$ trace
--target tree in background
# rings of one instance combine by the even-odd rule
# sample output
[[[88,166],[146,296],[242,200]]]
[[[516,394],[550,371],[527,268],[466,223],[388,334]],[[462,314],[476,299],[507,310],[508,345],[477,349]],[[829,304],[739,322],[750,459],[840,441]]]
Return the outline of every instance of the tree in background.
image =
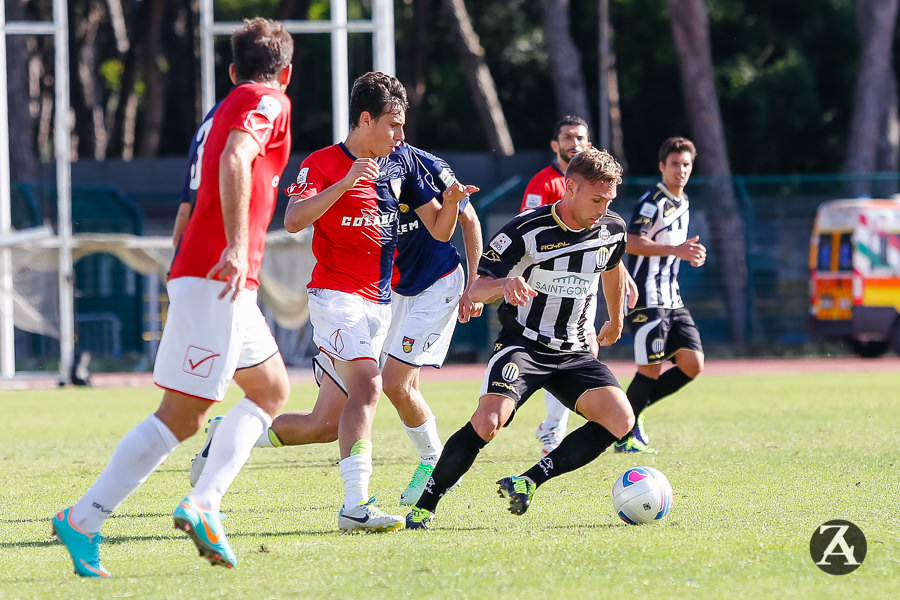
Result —
[[[866,174],[881,170],[897,171],[898,165],[898,136],[897,85],[892,63],[892,45],[898,10],[898,0],[856,0],[856,23],[860,41],[859,70],[856,81],[845,167],[846,172],[857,174]],[[869,186],[862,182],[852,187],[853,194],[870,193]]]
[[[514,146],[494,82],[484,57],[484,51],[480,43],[479,36],[475,31],[463,0],[442,0],[442,4],[452,26],[459,55],[467,77],[476,109],[490,149],[505,155],[513,155]]]
[[[548,52],[550,75],[552,80],[556,105],[556,119],[566,115],[577,115],[590,122],[592,113],[588,102],[586,86],[581,66],[581,56],[570,32],[570,0],[541,0],[544,43]]]
[[[691,132],[691,137],[697,148],[697,173],[715,178],[713,191],[717,210],[708,212],[712,238],[711,242],[725,288],[725,300],[729,315],[732,337],[735,342],[742,343],[746,340],[746,299],[747,273],[743,227],[733,193],[724,130],[714,80],[707,8],[702,0],[668,0],[672,32],[681,78],[685,110]]]

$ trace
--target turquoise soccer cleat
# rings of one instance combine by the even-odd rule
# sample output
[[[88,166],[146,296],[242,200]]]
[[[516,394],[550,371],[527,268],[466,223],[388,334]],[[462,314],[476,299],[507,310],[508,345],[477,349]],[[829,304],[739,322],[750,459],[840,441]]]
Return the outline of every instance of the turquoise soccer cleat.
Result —
[[[51,521],[52,535],[64,544],[72,559],[74,568],[76,574],[83,577],[93,577],[108,578],[112,575],[101,565],[99,557],[99,544],[104,539],[99,533],[91,534],[79,530],[71,521],[71,514],[72,506],[59,512]]]
[[[232,568],[237,565],[237,559],[228,542],[221,524],[221,514],[206,511],[197,506],[190,498],[186,497],[179,503],[173,514],[175,528],[184,531],[194,542],[201,556],[207,559],[211,565]]]

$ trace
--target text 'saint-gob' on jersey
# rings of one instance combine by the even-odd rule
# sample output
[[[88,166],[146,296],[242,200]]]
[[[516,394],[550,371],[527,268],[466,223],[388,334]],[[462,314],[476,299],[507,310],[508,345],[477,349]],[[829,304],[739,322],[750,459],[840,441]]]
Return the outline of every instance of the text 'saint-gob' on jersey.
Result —
[[[655,187],[649,190],[639,199],[628,227],[628,235],[639,235],[659,243],[671,245],[680,245],[687,240],[689,220],[689,203],[686,195],[676,198],[660,183]],[[683,303],[677,278],[681,260],[674,255],[662,256],[642,256],[629,254],[625,258],[626,265],[637,285],[640,294],[635,309],[656,307],[661,308],[681,308]]]
[[[422,190],[431,190],[432,196],[442,203],[442,193],[449,187],[457,182],[455,175],[443,159],[408,144],[402,145],[411,152],[416,170],[417,185],[406,187],[400,197],[398,239],[392,284],[394,292],[406,296],[415,296],[431,286],[439,279],[454,271],[460,263],[460,256],[453,243],[438,241],[430,234],[413,209],[407,196],[412,193],[415,197]],[[468,197],[459,203],[459,213],[463,212],[468,202]]]
[[[380,173],[375,180],[361,179],[341,196],[314,224],[312,249],[317,261],[307,287],[335,290],[358,295],[372,302],[389,303],[391,298],[391,281],[397,238],[399,208],[401,193],[408,192],[405,201],[412,211],[430,201],[434,191],[421,188],[416,176],[415,160],[407,147],[401,146],[385,158],[376,158]],[[287,195],[307,198],[317,194],[343,179],[356,159],[341,142],[315,152],[303,161],[295,183],[288,188]]]
[[[496,278],[522,276],[539,294],[522,306],[514,306],[504,301],[499,305],[498,314],[503,328],[554,349],[565,351],[588,350],[587,334],[593,332],[601,272],[617,268],[625,249],[625,222],[618,214],[610,212],[589,228],[573,230],[566,227],[556,213],[556,204],[543,206],[519,215],[502,228],[488,245],[479,263],[478,274]]]

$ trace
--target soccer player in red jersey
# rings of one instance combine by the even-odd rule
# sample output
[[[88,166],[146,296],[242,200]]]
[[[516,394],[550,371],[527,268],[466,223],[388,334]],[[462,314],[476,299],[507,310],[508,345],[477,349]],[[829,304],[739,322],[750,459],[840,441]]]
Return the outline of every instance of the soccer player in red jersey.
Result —
[[[66,545],[78,576],[110,577],[99,558],[100,529],[106,518],[155,471],[174,448],[201,428],[211,407],[222,399],[233,378],[246,395],[221,421],[213,453],[193,491],[178,504],[173,515],[176,527],[186,532],[209,563],[233,568],[237,562],[220,521],[220,500],[247,459],[254,443],[289,399],[289,381],[283,360],[257,303],[257,291],[267,229],[273,215],[280,176],[286,166],[290,150],[290,101],[284,93],[292,73],[293,40],[280,23],[255,17],[230,37],[234,58],[229,74],[236,86],[205,119],[196,133],[189,179],[191,212],[178,242],[168,281],[169,310],[154,369],[154,380],[164,391],[161,407],[122,438],[103,472],[75,505],[59,512],[52,520],[53,533]]]
[[[414,210],[434,238],[448,242],[456,225],[460,201],[478,188],[455,183],[445,190],[441,204],[416,176],[415,157],[402,145],[407,102],[405,89],[397,79],[381,73],[365,73],[354,82],[350,100],[351,130],[346,141],[315,152],[302,162],[296,183],[287,190],[291,198],[285,217],[285,227],[292,232],[314,225],[312,248],[317,260],[308,288],[313,338],[321,353],[316,359],[318,369],[335,372],[347,393],[330,376],[323,377],[314,413],[281,415],[279,419],[290,433],[280,440],[286,445],[328,440],[333,427],[330,418],[339,418],[338,435],[341,456],[340,469],[346,496],[337,520],[340,530],[392,531],[403,527],[403,516],[387,515],[372,505],[367,489],[372,472],[371,426],[382,385],[378,364],[391,317],[391,281],[402,192],[408,210]],[[291,426],[291,419],[322,425],[311,429]]]

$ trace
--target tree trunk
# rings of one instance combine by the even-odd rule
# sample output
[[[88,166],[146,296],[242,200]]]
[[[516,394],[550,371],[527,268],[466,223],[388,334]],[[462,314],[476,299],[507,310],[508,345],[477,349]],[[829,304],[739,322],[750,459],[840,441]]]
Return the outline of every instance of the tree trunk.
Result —
[[[455,36],[458,49],[469,83],[476,109],[491,150],[508,156],[514,154],[514,146],[492,76],[484,59],[484,52],[477,34],[474,30],[463,0],[442,0],[443,6],[450,18],[450,24]]]
[[[896,105],[894,115],[890,115],[892,92],[896,86],[891,57],[893,36],[898,10],[898,0],[857,0],[856,7],[858,37],[860,41],[859,69],[856,84],[845,168],[848,173],[862,175],[875,171],[879,164],[879,145],[885,142],[891,117],[896,123]],[[870,188],[865,182],[857,182],[852,193],[868,193]],[[896,154],[896,139],[890,145]]]
[[[667,0],[674,43],[679,65],[685,109],[693,140],[697,148],[697,173],[715,178],[712,190],[716,199],[716,210],[708,213],[712,237],[710,245],[721,271],[721,278],[725,288],[725,299],[733,341],[740,344],[746,341],[746,302],[747,278],[744,231],[734,196],[721,115],[714,83],[707,8],[702,0]]]
[[[160,68],[162,60],[160,53],[160,39],[162,32],[165,10],[165,0],[144,0],[148,5],[146,11],[146,19],[142,21],[141,26],[144,32],[142,43],[144,49],[141,55],[140,68],[145,84],[141,125],[137,138],[138,142],[136,156],[143,157],[152,157],[156,155],[160,142],[160,135],[163,124],[166,92],[166,78]]]
[[[410,106],[405,126],[407,137],[413,140],[418,140],[420,110],[426,91],[427,42],[431,19],[431,0],[412,0],[411,12],[412,18],[411,26],[413,31],[402,36],[398,41],[398,76],[406,87]]]
[[[29,41],[25,36],[11,35],[6,37],[7,53],[8,112],[10,175],[12,181],[35,182],[38,178],[37,158],[34,143],[35,116],[38,112],[37,99],[38,89],[33,97],[28,93],[31,87],[29,79]],[[6,10],[6,18],[10,21],[18,21],[26,19],[23,2],[8,2]]]
[[[628,168],[624,147],[624,138],[621,119],[621,109],[617,75],[616,58],[613,43],[613,31],[609,17],[609,0],[598,0],[598,56],[599,106],[598,141],[594,143],[602,148],[609,149],[619,162],[627,174]]]
[[[589,122],[592,120],[585,82],[581,68],[581,57],[570,33],[570,0],[541,0],[544,41],[548,54],[550,71],[559,118],[568,114],[578,116]]]
[[[80,155],[97,160],[105,159],[108,142],[108,134],[105,124],[104,108],[100,100],[102,94],[98,87],[96,50],[98,34],[105,12],[106,5],[100,0],[92,0],[87,7],[87,14],[69,21],[75,25],[72,43],[75,59],[72,66],[74,71],[71,102],[75,121],[74,132],[77,139],[77,153],[71,158],[76,161]]]

